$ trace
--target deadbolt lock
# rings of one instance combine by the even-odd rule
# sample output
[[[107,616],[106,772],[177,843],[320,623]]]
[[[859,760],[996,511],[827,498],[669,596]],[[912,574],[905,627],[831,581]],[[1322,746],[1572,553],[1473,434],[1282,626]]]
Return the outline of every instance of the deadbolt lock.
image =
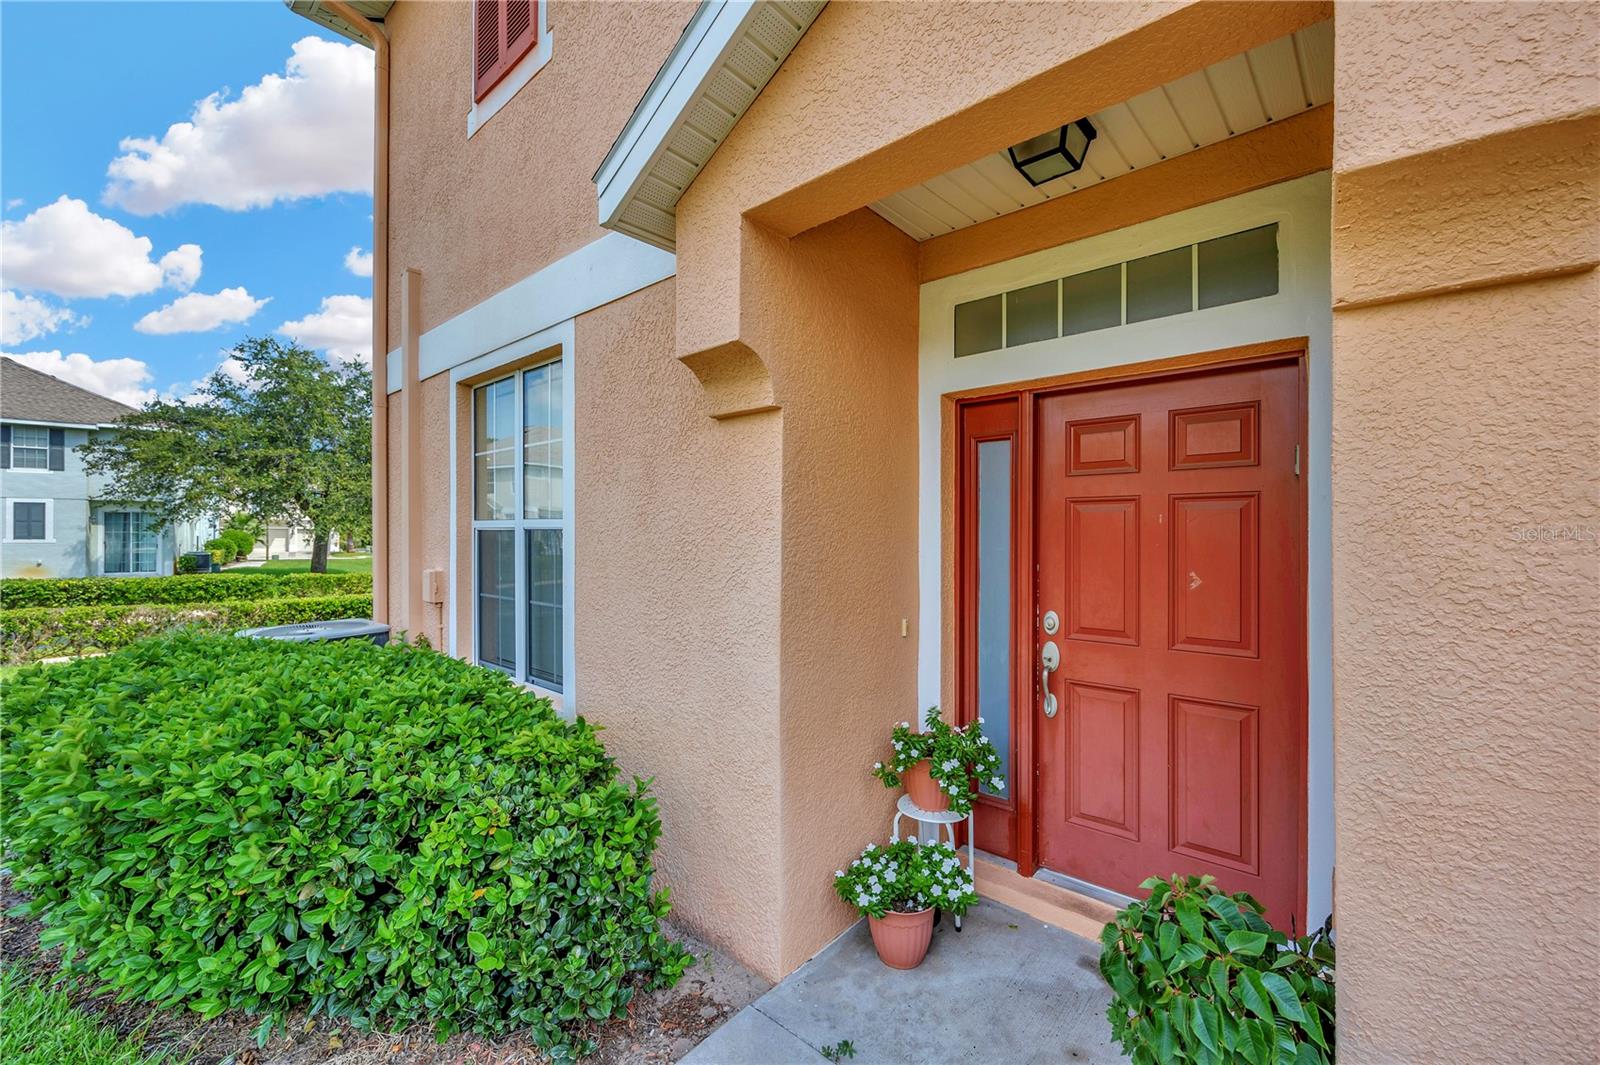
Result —
[[[1042,626],[1043,630],[1046,635],[1053,635],[1057,633],[1060,626],[1059,617],[1055,611],[1051,610],[1045,613],[1042,619]]]

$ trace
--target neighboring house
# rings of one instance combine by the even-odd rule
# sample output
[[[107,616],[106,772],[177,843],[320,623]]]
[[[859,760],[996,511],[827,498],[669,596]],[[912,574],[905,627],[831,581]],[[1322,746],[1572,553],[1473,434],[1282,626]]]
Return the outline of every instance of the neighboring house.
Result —
[[[265,536],[257,542],[249,557],[258,560],[309,557],[313,554],[313,530],[282,522],[272,522],[265,527]],[[340,539],[338,533],[331,533],[329,547],[330,552],[340,550]]]
[[[1305,929],[1337,911],[1341,1058],[1352,1061],[1593,1060],[1600,792],[1596,470],[1600,468],[1600,93],[1596,7],[1581,4],[1073,3],[341,3],[294,0],[293,9],[380,49],[375,214],[375,599],[379,616],[457,655],[504,670],[600,725],[624,768],[654,779],[667,827],[658,864],[677,914],[769,978],[789,973],[852,920],[829,888],[834,870],[886,831],[894,799],[867,774],[894,724],[937,702],[959,721],[982,714],[1009,767],[976,814],[983,891],[1121,898],[1149,874],[1206,873],[1262,899],[1279,926]]]
[[[107,500],[105,479],[88,474],[78,448],[93,438],[115,431],[115,423],[134,409],[6,358],[0,358],[0,502],[3,506],[4,534],[0,547],[0,574],[7,578],[171,574],[178,553],[198,549],[216,533],[210,521],[174,523],[157,529],[155,517],[139,506]]]

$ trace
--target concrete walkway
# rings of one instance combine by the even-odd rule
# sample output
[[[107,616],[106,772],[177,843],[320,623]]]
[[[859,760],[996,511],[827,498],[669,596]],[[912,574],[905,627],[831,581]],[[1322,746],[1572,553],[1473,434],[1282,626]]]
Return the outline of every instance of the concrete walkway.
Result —
[[[935,931],[930,953],[920,968],[905,973],[887,968],[877,958],[864,920],[712,1034],[682,1060],[685,1065],[827,1065],[819,1050],[849,1039],[856,1052],[849,1065],[953,1065],[957,1063],[1113,1065],[1123,1060],[1110,1038],[1105,1012],[1111,995],[1097,969],[1098,945],[985,899],[968,914],[959,933],[947,917]]]

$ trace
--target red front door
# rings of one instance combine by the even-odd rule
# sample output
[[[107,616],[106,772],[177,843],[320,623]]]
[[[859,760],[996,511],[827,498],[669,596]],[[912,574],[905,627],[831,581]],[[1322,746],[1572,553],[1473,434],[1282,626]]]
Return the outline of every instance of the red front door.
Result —
[[[1224,889],[1250,891],[1276,926],[1305,928],[1300,911],[1304,705],[1303,512],[1297,470],[1302,397],[1298,362],[1211,371],[1037,396],[1034,425],[1037,594],[1032,650],[1036,678],[1047,640],[1059,650],[1060,666],[1047,680],[1056,711],[1048,716],[1036,685],[1033,711],[1038,774],[1035,813],[1039,865],[1131,895],[1150,874],[1210,873]],[[1042,625],[1049,610],[1060,618],[1053,636]]]

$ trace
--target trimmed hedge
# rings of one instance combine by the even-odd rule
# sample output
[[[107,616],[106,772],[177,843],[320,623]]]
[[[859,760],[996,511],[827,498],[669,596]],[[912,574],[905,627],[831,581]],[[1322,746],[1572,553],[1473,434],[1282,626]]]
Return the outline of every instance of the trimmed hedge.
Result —
[[[411,645],[374,646],[362,640],[300,645],[184,633],[136,645],[113,655],[20,672],[8,687],[0,765],[7,861],[29,910],[47,925],[41,942],[62,947],[66,964],[122,994],[213,1017],[231,1008],[265,1014],[260,1039],[296,1007],[342,1017],[362,1026],[430,1020],[441,1035],[466,1027],[489,1035],[524,1028],[559,1060],[592,1048],[581,1030],[624,1012],[635,991],[674,983],[693,959],[660,933],[668,899],[651,888],[651,856],[662,826],[644,782],[621,783],[591,724],[565,720],[505,676]]]
[[[0,611],[0,662],[11,664],[51,657],[120,649],[136,641],[187,627],[228,632],[243,628],[372,615],[372,596],[368,594],[318,597],[291,597],[168,605],[145,604],[51,608],[47,607]]]
[[[35,607],[65,607],[99,605],[210,603],[226,600],[369,594],[372,586],[370,573],[330,573],[324,574],[235,571],[216,574],[196,574],[156,577],[124,577],[9,579],[0,584],[0,609],[8,610]]]

